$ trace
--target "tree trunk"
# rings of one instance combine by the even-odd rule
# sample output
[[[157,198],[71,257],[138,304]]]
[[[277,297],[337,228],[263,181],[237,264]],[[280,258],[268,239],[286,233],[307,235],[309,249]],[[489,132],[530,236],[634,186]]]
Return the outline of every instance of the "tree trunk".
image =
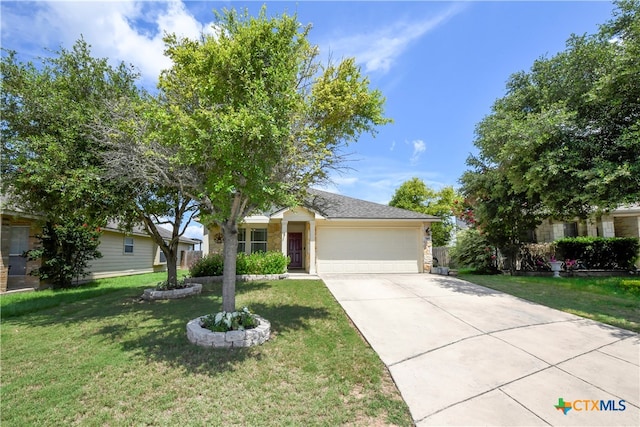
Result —
[[[232,220],[228,220],[220,225],[223,233],[224,239],[223,251],[224,259],[223,279],[222,292],[223,304],[222,311],[231,312],[235,311],[235,296],[236,274],[236,263],[238,240],[238,233],[237,222]]]
[[[164,252],[167,264],[167,278],[168,284],[173,285],[177,285],[177,248],[171,247],[166,251],[162,251]],[[176,244],[171,246],[177,246]]]

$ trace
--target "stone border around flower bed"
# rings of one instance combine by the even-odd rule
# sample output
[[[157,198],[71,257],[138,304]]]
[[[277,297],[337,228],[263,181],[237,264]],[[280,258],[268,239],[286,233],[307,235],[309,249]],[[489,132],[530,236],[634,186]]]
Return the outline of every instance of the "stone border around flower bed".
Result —
[[[183,298],[194,295],[200,294],[202,290],[202,283],[190,283],[191,286],[184,288],[168,290],[157,290],[152,288],[146,289],[144,291],[142,298],[149,301],[153,300],[176,299]]]
[[[260,316],[254,315],[259,324],[256,328],[240,331],[214,332],[201,326],[201,321],[205,316],[200,317],[189,321],[186,327],[187,333],[187,337],[191,343],[205,347],[223,348],[242,347],[249,347],[263,344],[270,336],[270,322]]]
[[[287,279],[290,276],[287,272],[282,274],[276,274],[254,275],[236,275],[236,280],[240,281],[277,280]],[[202,277],[186,278],[185,281],[189,283],[197,281],[199,283],[207,284],[219,282],[222,282],[224,276],[206,276]]]

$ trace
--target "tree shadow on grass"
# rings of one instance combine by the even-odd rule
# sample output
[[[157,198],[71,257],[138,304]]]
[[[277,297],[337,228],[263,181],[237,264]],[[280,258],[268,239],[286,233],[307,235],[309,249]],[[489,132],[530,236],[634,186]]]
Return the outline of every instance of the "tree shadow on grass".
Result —
[[[127,289],[97,298],[82,300],[10,319],[10,324],[34,327],[63,326],[70,329],[69,334],[77,336],[81,339],[105,341],[105,345],[120,347],[123,352],[150,362],[160,362],[192,372],[210,375],[215,375],[225,371],[241,369],[246,359],[261,360],[279,340],[285,338],[287,334],[306,329],[310,320],[325,318],[330,315],[328,310],[313,303],[278,303],[278,289],[269,297],[273,302],[267,301],[251,305],[253,311],[272,322],[272,340],[259,347],[231,349],[217,349],[200,347],[189,342],[186,336],[186,324],[193,319],[219,310],[221,301],[221,286],[205,286],[202,295],[176,300],[146,301],[139,299],[144,287]],[[235,292],[240,295],[253,292],[259,294],[273,287],[272,283],[252,282],[239,284]],[[283,287],[280,292],[288,290]]]
[[[135,354],[152,361],[161,361],[175,367],[179,367],[193,373],[215,375],[225,371],[241,369],[244,359],[261,360],[270,346],[278,345],[273,338],[282,339],[288,334],[308,328],[308,320],[313,319],[325,318],[330,315],[327,309],[297,305],[272,305],[258,304],[254,305],[254,311],[271,322],[272,339],[261,346],[246,348],[216,349],[198,346],[189,342],[186,336],[186,325],[188,321],[201,316],[191,314],[189,318],[163,310],[157,310],[152,304],[141,307],[146,319],[133,326],[125,322],[114,322],[99,329],[95,334],[103,336],[110,341],[118,344],[126,352]]]

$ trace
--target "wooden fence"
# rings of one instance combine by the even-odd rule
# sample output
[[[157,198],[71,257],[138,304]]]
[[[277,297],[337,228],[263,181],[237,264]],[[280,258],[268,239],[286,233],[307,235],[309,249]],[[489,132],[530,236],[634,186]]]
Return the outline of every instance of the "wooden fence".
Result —
[[[446,247],[433,247],[432,250],[434,261],[434,265],[440,266],[449,267],[450,261],[451,261],[449,252],[451,248],[444,246]]]

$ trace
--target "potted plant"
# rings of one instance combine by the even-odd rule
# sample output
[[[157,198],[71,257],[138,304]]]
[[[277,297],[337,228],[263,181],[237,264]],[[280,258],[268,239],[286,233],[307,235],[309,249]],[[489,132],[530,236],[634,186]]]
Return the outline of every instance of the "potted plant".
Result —
[[[562,268],[563,262],[561,261],[557,261],[553,255],[550,259],[551,272],[552,270],[553,274],[553,277],[560,277],[560,272]]]

